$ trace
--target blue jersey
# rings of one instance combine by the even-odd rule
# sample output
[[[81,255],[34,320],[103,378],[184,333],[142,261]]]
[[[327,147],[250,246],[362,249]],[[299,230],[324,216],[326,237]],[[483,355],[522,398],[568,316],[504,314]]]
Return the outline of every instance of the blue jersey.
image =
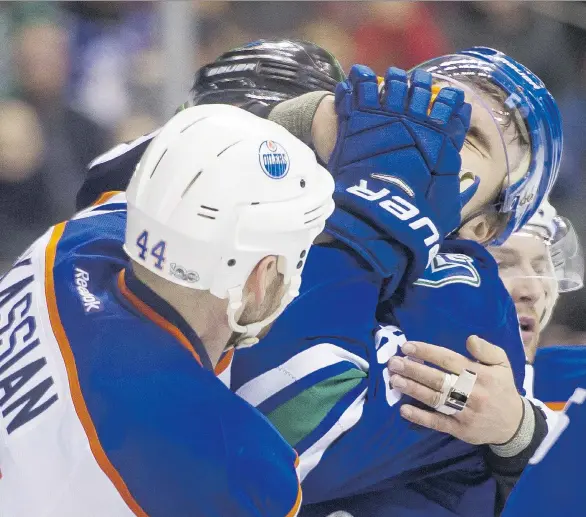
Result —
[[[574,346],[557,346],[538,348],[534,363],[534,394],[536,398],[542,401],[551,409],[561,411],[568,400],[577,387],[586,388],[586,345],[576,345]]]
[[[468,473],[455,472],[406,484],[400,483],[391,484],[387,489],[321,503],[303,505],[299,517],[456,517],[464,515],[494,515],[494,492],[487,489],[486,484],[482,483],[482,476],[479,483]],[[445,499],[458,500],[457,508],[450,508],[450,502]]]
[[[401,301],[380,300],[379,284],[346,249],[314,245],[308,260],[300,295],[283,314],[269,334],[256,347],[236,351],[232,367],[231,388],[266,414],[300,455],[300,467],[306,503],[315,503],[372,492],[389,490],[388,504],[401,504],[401,498],[393,492],[415,486],[414,499],[427,501],[426,516],[434,511],[493,516],[495,484],[486,468],[481,448],[466,444],[449,436],[412,425],[399,416],[400,404],[413,401],[389,388],[386,364],[389,358],[400,353],[400,346],[407,338],[439,344],[466,354],[465,339],[474,333],[503,347],[509,355],[518,387],[522,389],[525,359],[517,318],[513,303],[498,277],[496,263],[481,246],[466,242],[452,242]],[[478,502],[469,509],[468,503],[474,500]]]
[[[235,395],[215,377],[206,351],[196,334],[173,309],[134,277],[123,249],[126,215],[125,197],[122,193],[52,229],[36,243],[0,281],[0,446],[0,514],[12,517],[50,516],[77,517],[88,515],[111,516],[296,516],[300,503],[300,490],[296,470],[296,454],[271,425],[257,410]]]
[[[394,296],[379,308],[379,320],[398,324],[410,340],[421,341],[445,347],[471,358],[466,349],[466,339],[474,334],[504,349],[511,363],[517,387],[522,391],[526,362],[518,320],[514,304],[498,275],[498,268],[494,259],[486,249],[473,241],[447,240],[422,277],[404,294]]]
[[[537,451],[512,492],[501,517],[548,516],[583,517],[586,512],[586,490],[584,490],[584,465],[586,465],[586,449],[584,442],[586,431],[586,390],[578,389],[571,397],[567,408],[560,416],[557,426],[548,436]]]
[[[154,137],[158,134],[159,129],[151,133],[138,138],[131,142],[119,144],[93,160],[89,165],[84,183],[77,195],[76,204],[78,210],[85,209],[97,200],[103,193],[111,191],[125,191],[141,157]]]

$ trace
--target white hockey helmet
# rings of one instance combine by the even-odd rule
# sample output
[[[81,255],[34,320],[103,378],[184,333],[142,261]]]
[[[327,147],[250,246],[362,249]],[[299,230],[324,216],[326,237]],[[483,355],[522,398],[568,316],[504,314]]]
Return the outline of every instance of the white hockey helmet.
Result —
[[[583,287],[584,271],[584,260],[582,248],[572,223],[566,218],[558,215],[556,210],[546,198],[536,212],[518,234],[533,233],[541,236],[549,247],[552,262],[560,293],[573,291]]]
[[[543,282],[547,300],[544,312],[541,317],[541,324],[543,328],[549,321],[558,298],[559,294],[579,289],[583,286],[584,268],[584,260],[581,246],[575,231],[570,221],[558,215],[556,210],[546,198],[541,204],[538,209],[528,222],[517,232],[513,233],[511,237],[524,237],[534,239],[538,239],[543,242],[547,251],[547,261],[541,264],[539,270],[530,274],[526,271],[515,267],[510,267],[505,271],[500,272],[501,276],[512,277],[535,278]]]
[[[229,300],[228,315],[231,328],[251,339],[279,315],[297,294],[306,257],[313,240],[322,230],[334,207],[332,198],[334,183],[330,174],[317,163],[314,153],[304,144],[280,126],[232,106],[214,104],[189,108],[176,114],[162,129],[146,150],[127,189],[128,211],[125,250],[131,258],[158,276],[185,287],[208,291],[216,297]],[[288,289],[278,310],[265,320],[243,327],[236,322],[236,313],[241,306],[242,291],[249,275],[260,260],[269,255],[278,255],[278,271],[283,274]]]

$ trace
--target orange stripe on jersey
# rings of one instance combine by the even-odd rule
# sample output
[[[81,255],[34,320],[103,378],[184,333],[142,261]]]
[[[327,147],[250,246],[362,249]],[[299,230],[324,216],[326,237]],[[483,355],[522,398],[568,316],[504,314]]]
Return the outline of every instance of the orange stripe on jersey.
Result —
[[[293,507],[285,517],[294,517],[298,514],[300,507],[302,499],[302,491],[300,483],[298,483],[298,490],[296,500]],[[295,450],[295,456],[294,467],[297,471],[300,462],[299,457]],[[297,473],[297,474],[299,478],[299,473]]]
[[[298,486],[298,490],[296,500],[293,507],[292,508],[285,517],[296,517],[299,511],[302,499],[302,492],[300,484]]]
[[[67,372],[69,386],[75,410],[87,436],[92,453],[99,466],[112,483],[132,512],[139,517],[148,517],[147,513],[143,510],[133,497],[121,476],[111,463],[101,445],[94,425],[84,400],[79,381],[74,356],[59,314],[56,299],[53,272],[58,242],[62,236],[67,222],[55,226],[46,250],[45,261],[45,292],[50,323],[61,352]]]
[[[215,368],[214,371],[216,375],[219,375],[227,369],[232,361],[234,354],[234,348],[231,348],[218,363]]]
[[[119,272],[118,281],[118,286],[122,294],[143,314],[157,325],[175,337],[192,355],[198,363],[202,366],[202,361],[190,342],[181,331],[181,330],[167,320],[138,298],[130,291],[126,285],[124,278],[124,270]]]
[[[110,199],[116,195],[121,193],[123,191],[107,191],[109,192],[102,193],[98,199],[93,202],[90,206],[94,207],[98,205],[103,204],[110,200]]]
[[[561,411],[565,408],[566,402],[545,402],[546,406],[551,409],[555,411]]]

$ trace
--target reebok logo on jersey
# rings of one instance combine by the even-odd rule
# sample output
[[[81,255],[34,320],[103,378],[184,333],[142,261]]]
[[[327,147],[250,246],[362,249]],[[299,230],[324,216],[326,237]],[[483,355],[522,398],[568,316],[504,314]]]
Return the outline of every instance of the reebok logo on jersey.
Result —
[[[85,271],[79,268],[75,268],[75,273],[74,280],[78,294],[83,304],[85,313],[97,312],[102,310],[101,302],[88,290],[89,274]]]

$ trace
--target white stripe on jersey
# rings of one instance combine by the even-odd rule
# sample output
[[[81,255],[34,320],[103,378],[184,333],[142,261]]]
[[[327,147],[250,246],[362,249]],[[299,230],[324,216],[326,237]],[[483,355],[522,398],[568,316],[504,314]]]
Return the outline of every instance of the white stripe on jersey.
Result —
[[[114,210],[109,209],[109,205],[110,206],[114,204],[127,203],[126,196],[125,192],[121,192],[108,199],[105,203],[98,206],[93,205],[89,207],[82,210],[72,217],[72,220],[77,220],[96,216],[101,215],[108,213],[125,212],[126,208]]]
[[[148,134],[140,137],[129,143],[121,143],[101,155],[100,155],[90,162],[87,168],[90,169],[98,165],[114,159],[124,154],[131,149],[156,136],[160,130],[160,128]]]
[[[362,416],[367,388],[360,394],[344,412],[329,430],[300,456],[300,478],[303,483],[305,478],[318,464],[326,450],[335,440],[359,421]]]
[[[275,394],[297,381],[325,367],[345,361],[355,364],[360,370],[368,372],[369,366],[366,360],[336,345],[328,343],[323,343],[307,349],[297,354],[281,365],[268,371],[249,381],[239,388],[236,393],[252,405],[257,406]]]

